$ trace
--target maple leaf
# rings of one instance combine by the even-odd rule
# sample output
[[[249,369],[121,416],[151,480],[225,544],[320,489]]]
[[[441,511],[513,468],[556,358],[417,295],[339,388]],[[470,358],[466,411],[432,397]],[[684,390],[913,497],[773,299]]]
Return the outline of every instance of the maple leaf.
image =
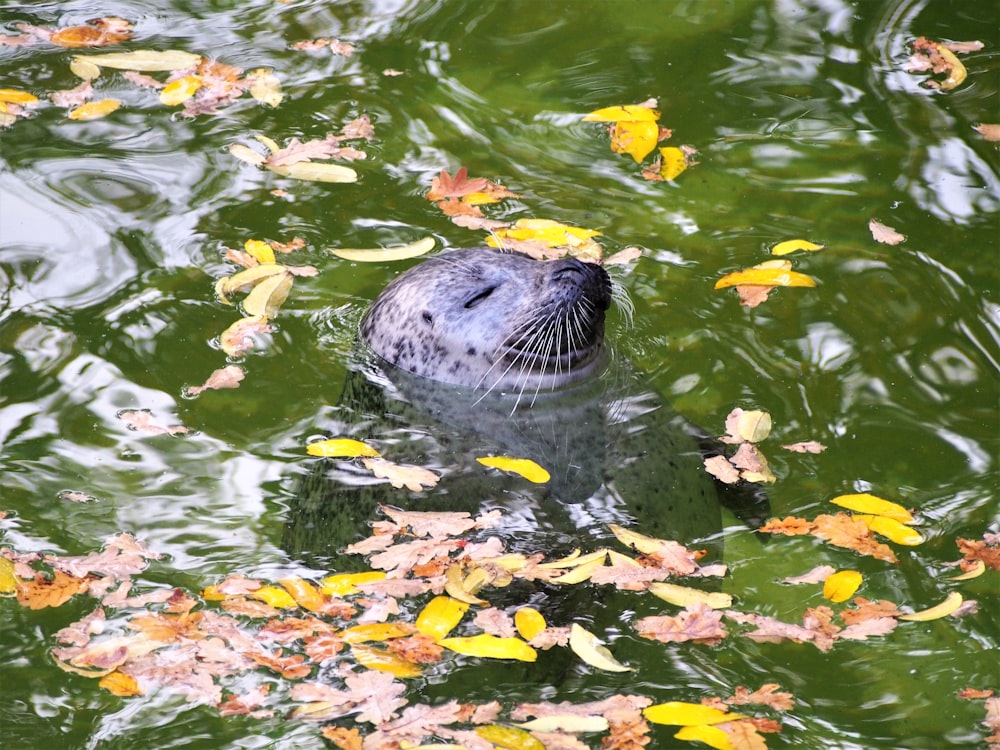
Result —
[[[678,616],[651,616],[640,619],[635,626],[640,636],[663,642],[678,642],[693,641],[713,645],[718,643],[729,634],[722,624],[722,613],[713,609],[702,603],[687,606]]]
[[[989,539],[985,535],[983,540],[973,540],[962,538],[957,539],[956,543],[965,560],[971,562],[980,560],[993,570],[1000,570],[1000,538]]]
[[[752,704],[757,705],[764,705],[779,711],[788,711],[794,709],[794,700],[792,694],[785,692],[779,692],[780,685],[773,683],[766,683],[753,692],[742,686],[736,688],[732,697],[723,702],[731,706]]]
[[[477,192],[485,192],[491,182],[485,178],[469,179],[467,168],[463,166],[452,177],[446,170],[442,170],[438,176],[432,179],[431,190],[424,196],[431,201],[437,201],[447,198],[457,198]]]
[[[858,607],[841,610],[839,616],[845,624],[849,625],[871,619],[882,618],[894,618],[903,614],[894,603],[884,600],[873,602],[862,597],[855,597],[854,602]]]

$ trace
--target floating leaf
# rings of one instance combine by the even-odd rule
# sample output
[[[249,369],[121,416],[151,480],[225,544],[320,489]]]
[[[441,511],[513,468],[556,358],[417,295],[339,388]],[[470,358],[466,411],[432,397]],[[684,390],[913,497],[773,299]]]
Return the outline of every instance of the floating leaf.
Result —
[[[701,704],[673,701],[647,707],[641,712],[648,721],[659,724],[687,726],[714,724],[742,719],[747,717]]]
[[[414,492],[419,492],[436,485],[440,478],[437,474],[420,466],[405,464],[399,464],[380,457],[362,458],[363,465],[377,477],[388,479],[393,487],[399,489],[405,487]]]
[[[357,588],[358,584],[380,581],[386,579],[386,573],[379,571],[366,571],[364,572],[332,575],[321,580],[320,587],[324,595],[332,597],[342,597],[357,593],[361,590]]]
[[[600,549],[586,555],[581,555],[578,548],[569,555],[558,560],[539,564],[538,567],[543,568],[553,568],[557,569],[564,568],[574,568],[598,559],[600,565],[605,561],[607,554],[607,549]]]
[[[550,247],[560,246],[570,244],[572,238],[579,240],[586,240],[602,234],[597,231],[566,225],[553,220],[543,219],[520,219],[508,228],[498,228],[487,239],[487,244],[494,247],[498,246],[497,240],[493,235],[502,239],[523,240],[529,240],[544,243]]]
[[[262,166],[266,160],[265,156],[242,144],[232,144],[227,148],[231,154],[240,160],[258,167]]]
[[[321,611],[326,601],[322,593],[314,584],[301,578],[295,577],[289,577],[278,580],[281,585],[294,599],[299,606],[310,611],[317,612]]]
[[[399,678],[421,677],[422,671],[419,666],[396,655],[396,654],[362,644],[354,644],[351,650],[352,655],[358,663],[367,668],[387,673]]]
[[[665,180],[673,180],[688,168],[689,164],[688,159],[683,149],[676,147],[661,147],[659,151],[662,159],[659,171],[660,176]]]
[[[361,262],[386,262],[414,258],[425,254],[435,247],[436,240],[429,236],[415,242],[405,245],[386,248],[362,249],[329,249],[333,254],[346,260]]]
[[[906,236],[898,232],[892,227],[888,226],[873,218],[869,222],[869,228],[874,240],[880,243],[892,245],[896,245],[906,240]]]
[[[863,579],[861,572],[846,570],[834,573],[825,579],[823,589],[824,597],[835,603],[844,602],[851,598],[860,586]]]
[[[654,109],[638,105],[625,105],[608,107],[593,111],[582,118],[583,121],[592,122],[647,121],[655,121],[659,119],[661,113]]]
[[[99,55],[79,56],[74,57],[74,62],[78,60],[100,67],[145,72],[160,72],[182,70],[197,66],[203,58],[199,55],[179,50],[158,51],[154,50],[139,50],[130,52],[108,53]]]
[[[497,725],[485,725],[474,728],[475,733],[501,750],[545,750],[545,745],[526,731],[516,728]]]
[[[14,89],[5,89],[0,89],[0,103],[9,103],[21,105],[28,105],[35,104],[39,101],[37,97],[27,92]]]
[[[766,268],[751,268],[728,274],[718,280],[713,288],[718,289],[741,285],[797,287],[816,287],[816,281],[810,277],[797,272]]]
[[[829,501],[834,504],[857,512],[881,516],[893,519],[902,523],[910,523],[915,520],[909,510],[898,504],[867,493],[839,495]]]
[[[293,285],[293,276],[286,271],[285,273],[272,275],[257,284],[244,300],[242,306],[246,315],[254,317],[259,316],[269,319],[274,317],[286,299]]]
[[[265,586],[248,593],[249,596],[260,600],[273,607],[285,609],[298,606],[294,598],[285,589],[274,586]]]
[[[262,264],[275,264],[276,261],[274,251],[270,244],[261,240],[248,239],[244,243],[244,250]]]
[[[611,150],[616,153],[626,153],[632,156],[636,163],[640,163],[656,146],[659,132],[659,128],[655,120],[642,120],[638,121],[617,121],[611,131]]]
[[[348,438],[336,438],[310,443],[307,447],[307,453],[312,456],[351,458],[364,456],[369,457],[380,457],[379,451],[364,442]]]
[[[798,250],[811,251],[816,251],[822,249],[824,245],[814,243],[804,240],[799,239],[780,242],[771,248],[771,254],[778,256],[789,254]]]
[[[247,291],[263,281],[275,276],[279,277],[289,274],[284,266],[274,263],[261,263],[261,264],[241,271],[230,277],[223,277],[216,282],[215,291],[220,300],[230,305],[228,297],[235,293]]]
[[[772,419],[769,413],[759,410],[741,411],[737,418],[735,430],[736,434],[746,442],[755,443],[762,441],[769,435],[772,427]]]
[[[899,620],[914,621],[929,621],[942,618],[956,611],[963,604],[963,596],[958,592],[951,592],[944,601],[934,606],[927,609],[909,614],[899,616]]]
[[[14,563],[6,558],[0,556],[0,597],[10,597],[15,595],[19,580],[15,573]]]
[[[575,714],[566,714],[562,715],[549,715],[519,724],[519,727],[532,732],[556,732],[575,733],[598,732],[606,731],[609,727],[608,719],[603,716],[583,716]]]
[[[282,92],[280,79],[270,70],[262,68],[250,72],[246,77],[251,82],[249,90],[252,97],[258,101],[272,107],[277,107],[285,97]]]
[[[531,459],[499,456],[491,457],[478,457],[476,461],[485,466],[515,473],[534,483],[543,484],[550,480],[550,473]]]
[[[570,648],[584,661],[591,666],[607,671],[616,672],[634,671],[633,669],[618,662],[607,648],[601,644],[598,637],[576,623],[572,623],[569,640]]]
[[[116,696],[121,697],[130,697],[144,694],[135,678],[116,670],[106,675],[99,680],[99,686]]]
[[[551,583],[567,585],[580,583],[589,580],[594,571],[599,568],[603,567],[607,556],[608,550],[599,550],[593,555],[584,556],[580,558],[582,562],[574,567],[568,572],[556,578],[550,580]]]
[[[515,627],[519,635],[526,641],[531,641],[535,636],[544,631],[547,626],[544,616],[537,610],[531,607],[521,607],[515,612],[514,619]]]
[[[451,597],[461,602],[485,607],[489,603],[475,596],[480,587],[482,582],[470,581],[463,576],[463,570],[461,565],[453,562],[446,571],[445,590]]]
[[[169,106],[175,106],[183,103],[192,97],[204,85],[201,77],[197,75],[188,75],[170,82],[159,92],[159,98],[162,104]]]
[[[69,112],[68,118],[77,121],[88,121],[102,118],[115,111],[122,106],[122,102],[115,99],[107,98],[80,105]]]
[[[460,621],[469,608],[469,604],[463,601],[459,601],[449,596],[440,595],[434,598],[422,609],[416,620],[417,631],[438,641],[446,636]]]
[[[379,642],[395,638],[405,637],[412,634],[412,630],[409,626],[405,627],[395,622],[380,622],[376,623],[367,623],[351,627],[342,631],[338,634],[344,642],[352,644],[373,641]]]
[[[333,183],[352,183],[358,180],[357,172],[350,168],[330,163],[310,161],[301,161],[286,166],[269,168],[280,175],[302,180]]]
[[[898,544],[909,546],[916,546],[922,544],[924,539],[920,533],[892,518],[870,515],[858,515],[854,517],[864,522],[874,532]]]
[[[721,592],[707,592],[666,582],[651,582],[648,589],[651,593],[669,603],[682,607],[700,603],[714,609],[724,609],[732,606],[733,599],[731,595]]]
[[[478,657],[504,659],[512,659],[529,662],[537,661],[537,651],[519,638],[503,638],[487,634],[481,634],[477,636],[449,638],[439,641],[439,645],[461,654]]]
[[[959,581],[973,579],[982,575],[986,569],[986,565],[984,561],[980,559],[972,562],[970,568],[961,574],[947,578],[948,580]]]
[[[728,733],[716,726],[701,724],[684,726],[674,734],[675,738],[681,740],[699,742],[709,746],[715,750],[737,750],[731,742]]]
[[[85,81],[90,81],[95,79],[100,76],[101,68],[85,58],[75,57],[71,60],[70,67],[70,71],[75,75]]]

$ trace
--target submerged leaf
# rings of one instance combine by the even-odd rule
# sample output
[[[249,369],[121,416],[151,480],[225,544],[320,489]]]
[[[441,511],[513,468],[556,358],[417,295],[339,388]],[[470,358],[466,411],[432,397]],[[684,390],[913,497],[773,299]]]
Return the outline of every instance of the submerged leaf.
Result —
[[[280,175],[302,180],[333,183],[352,183],[358,180],[357,172],[351,168],[329,163],[310,161],[301,161],[282,167],[269,167],[275,172]]]

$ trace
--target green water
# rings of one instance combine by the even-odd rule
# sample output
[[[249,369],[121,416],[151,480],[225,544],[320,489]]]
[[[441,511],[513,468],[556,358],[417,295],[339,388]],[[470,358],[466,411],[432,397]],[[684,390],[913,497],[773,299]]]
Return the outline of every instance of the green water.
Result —
[[[980,607],[966,618],[902,624],[886,638],[837,643],[832,650],[732,636],[719,646],[657,644],[634,636],[637,616],[677,609],[615,596],[617,610],[582,613],[584,623],[621,621],[610,647],[638,671],[623,676],[596,671],[570,658],[526,668],[481,660],[451,660],[409,684],[409,703],[499,699],[508,708],[524,700],[587,701],[622,692],[684,702],[776,681],[797,701],[768,748],[985,748],[984,703],[955,697],[963,687],[1000,689],[998,573],[950,584],[957,538],[979,539],[998,528],[1000,165],[997,148],[971,129],[978,122],[1000,122],[1000,14],[989,2],[505,2],[175,2],[3,4],[0,22],[68,26],[106,14],[135,23],[135,38],[110,50],[185,49],[245,68],[272,67],[287,98],[273,110],[246,97],[214,114],[186,120],[109,70],[94,85],[126,106],[104,119],[76,123],[50,103],[0,133],[0,511],[0,546],[23,552],[87,555],[118,531],[130,531],[163,557],[136,578],[136,591],[176,587],[194,594],[232,572],[273,579],[310,571],[280,548],[284,514],[306,465],[305,441],[328,431],[360,310],[406,264],[359,266],[337,260],[322,248],[387,246],[433,235],[444,248],[481,244],[483,233],[457,227],[422,197],[441,168],[495,179],[523,196],[487,210],[496,219],[549,218],[600,230],[608,252],[636,244],[646,254],[619,277],[636,308],[631,325],[614,313],[609,337],[689,420],[717,431],[732,406],[769,410],[776,430],[764,447],[779,479],[768,491],[774,515],[814,518],[837,494],[868,491],[918,510],[926,540],[890,566],[807,538],[763,540],[728,516],[724,551],[736,608],[799,622],[805,608],[824,604],[817,586],[782,586],[776,582],[823,563],[864,573],[863,596],[922,610],[956,589]],[[90,679],[62,672],[49,656],[57,631],[93,610],[93,599],[78,597],[62,607],[37,611],[0,601],[0,743],[5,748],[287,748],[323,746],[315,725],[287,719],[287,702],[270,719],[226,718],[168,693],[117,699]],[[182,397],[227,360],[212,342],[236,315],[213,298],[213,282],[234,269],[220,254],[252,237],[287,241],[298,235],[308,243],[293,262],[317,266],[320,275],[297,280],[272,336],[242,362],[248,376],[239,389]],[[225,149],[260,132],[278,140],[321,138],[365,112],[377,133],[353,186],[298,182],[240,164]],[[644,182],[631,158],[611,153],[599,126],[579,121],[589,110],[657,97],[673,143],[697,147],[700,162],[671,184]],[[800,236],[827,246],[793,262],[820,286],[781,290],[752,312],[712,285],[721,274],[761,262],[774,242]],[[0,86],[44,95],[80,82],[68,70],[73,51],[43,44],[0,48]],[[962,56],[970,75],[954,92],[932,92],[903,69],[909,39],[983,40],[984,51]],[[183,424],[196,432],[181,439],[130,432],[115,414],[126,408],[148,408],[160,424]],[[289,44],[323,36],[356,44],[352,57],[292,50]],[[873,216],[908,236],[895,248],[873,242],[867,226]],[[777,445],[811,438],[829,446],[817,456],[786,455]],[[652,747],[685,747],[669,727],[654,729]],[[82,505],[58,498],[68,488],[98,498]]]

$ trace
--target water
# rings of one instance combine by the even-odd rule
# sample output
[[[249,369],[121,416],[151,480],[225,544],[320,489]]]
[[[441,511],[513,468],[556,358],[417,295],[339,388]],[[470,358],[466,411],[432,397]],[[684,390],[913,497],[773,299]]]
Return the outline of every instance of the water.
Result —
[[[676,612],[631,594],[605,598],[582,618],[603,636],[618,622],[613,652],[639,670],[623,676],[597,672],[566,656],[550,655],[533,669],[477,660],[447,660],[426,679],[409,681],[409,702],[591,700],[622,692],[687,702],[776,681],[797,700],[767,747],[899,748],[984,747],[983,703],[955,697],[961,687],[1000,688],[997,572],[960,584],[946,583],[957,540],[997,531],[998,377],[999,155],[970,126],[998,120],[998,17],[988,2],[601,2],[442,3],[6,3],[0,21],[66,26],[113,13],[136,24],[136,36],[119,49],[187,49],[248,69],[269,66],[281,78],[286,100],[273,110],[245,98],[214,115],[185,120],[111,71],[94,84],[126,105],[108,118],[80,124],[51,104],[0,133],[0,482],[2,546],[24,552],[87,555],[120,530],[133,533],[163,557],[137,577],[136,589],[179,588],[194,594],[232,572],[273,579],[310,570],[280,547],[284,515],[308,462],[302,446],[334,418],[357,316],[401,266],[345,264],[322,249],[402,244],[431,233],[445,248],[478,245],[483,234],[456,227],[421,196],[441,168],[494,178],[524,196],[488,211],[494,219],[551,218],[601,230],[608,251],[638,244],[646,256],[620,277],[636,308],[633,325],[611,320],[613,342],[689,420],[718,431],[732,406],[768,409],[777,428],[765,447],[779,480],[769,491],[774,516],[815,517],[840,493],[869,491],[919,510],[927,540],[892,566],[803,538],[763,540],[727,516],[725,555],[737,608],[798,622],[807,607],[824,604],[817,587],[787,587],[776,581],[823,563],[864,573],[862,595],[924,609],[954,589],[979,602],[978,614],[900,626],[893,634],[820,652],[808,645],[759,644],[735,635],[718,647],[658,644],[635,637],[632,625],[641,614]],[[6,600],[0,633],[5,659],[1,730],[5,747],[298,747],[319,745],[316,726],[287,719],[288,702],[270,719],[226,718],[168,693],[117,699],[86,678],[62,673],[49,656],[56,632],[91,611],[94,602],[80,596],[62,607],[34,611]],[[308,243],[292,262],[317,266],[318,277],[297,279],[274,335],[243,362],[248,377],[239,389],[182,397],[226,360],[212,342],[236,315],[213,298],[214,280],[233,271],[220,252],[253,237],[287,241],[296,235]],[[260,132],[281,141],[322,137],[365,112],[377,129],[355,186],[295,182],[239,164],[225,149]],[[645,183],[630,157],[612,154],[597,125],[579,122],[584,112],[656,96],[675,143],[695,145],[701,162],[671,184]],[[819,279],[818,289],[783,289],[752,312],[712,285],[721,274],[766,260],[768,245],[797,236],[825,243],[823,252],[795,258],[796,269]],[[984,51],[962,56],[970,77],[951,93],[932,93],[902,69],[908,40],[920,36],[985,42]],[[0,87],[45,93],[75,86],[67,50],[40,44],[0,49]],[[117,413],[145,407],[161,425],[183,423],[195,433],[175,438],[128,431]],[[290,42],[337,37],[358,46],[352,57],[292,50]],[[908,235],[902,246],[877,245],[866,227],[872,216]],[[785,455],[776,445],[805,438],[829,445],[820,456]],[[667,728],[655,730],[653,747],[684,747]],[[79,505],[58,498],[68,488],[98,499]]]

